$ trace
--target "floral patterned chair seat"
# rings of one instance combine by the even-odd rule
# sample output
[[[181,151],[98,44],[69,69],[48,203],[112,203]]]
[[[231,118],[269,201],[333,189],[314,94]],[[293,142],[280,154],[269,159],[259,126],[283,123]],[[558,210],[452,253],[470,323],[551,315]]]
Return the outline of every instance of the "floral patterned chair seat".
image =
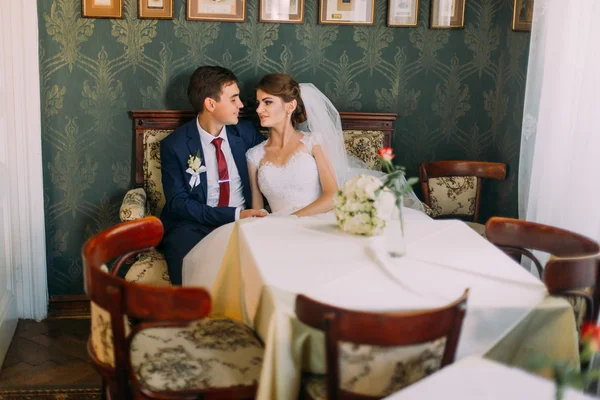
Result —
[[[140,187],[128,191],[123,200],[120,211],[120,217],[123,222],[142,218],[151,215],[159,217],[165,203],[161,179],[160,141],[188,119],[193,118],[193,113],[180,111],[168,111],[154,112],[132,111],[135,121],[137,156],[143,158],[136,161],[136,181]],[[349,113],[341,113],[342,124],[344,128],[344,138],[347,150],[365,162],[370,169],[380,169],[377,153],[378,149],[390,144],[395,114]],[[128,269],[125,280],[162,286],[170,285],[167,266],[163,255],[155,249],[139,256],[138,260]]]
[[[258,383],[263,355],[263,349],[261,343],[254,335],[251,329],[240,323],[225,319],[203,319],[183,328],[155,328],[143,330],[132,339],[131,350],[132,367],[141,385],[153,391],[161,391],[190,390],[236,386],[241,385],[251,386]]]
[[[258,383],[263,356],[263,347],[251,329],[241,323],[227,319],[215,319],[207,318],[193,322],[188,327],[162,328],[151,328],[140,331],[132,339],[130,356],[132,368],[140,385],[153,392],[166,391],[194,390],[212,388],[224,388],[243,385],[250,386]],[[110,314],[96,304],[92,303],[92,336],[91,344],[96,357],[100,361],[114,367],[114,351],[110,318]],[[126,323],[125,337],[130,336],[130,324]]]

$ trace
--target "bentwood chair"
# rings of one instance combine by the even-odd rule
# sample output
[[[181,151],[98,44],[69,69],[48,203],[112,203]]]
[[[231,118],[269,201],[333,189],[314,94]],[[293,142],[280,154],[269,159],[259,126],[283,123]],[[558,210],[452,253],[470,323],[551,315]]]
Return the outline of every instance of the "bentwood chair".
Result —
[[[567,298],[574,308],[578,329],[584,320],[597,320],[599,301],[597,280],[598,272],[598,254],[600,250],[599,244],[587,237],[570,231],[542,224],[509,218],[493,217],[486,223],[486,235],[488,240],[520,263],[521,256],[529,257],[535,266],[540,277],[544,282],[550,294]],[[550,259],[543,268],[538,258],[532,253],[535,250],[550,254]]]
[[[210,294],[202,288],[184,287],[161,287],[128,282],[117,276],[119,268],[129,258],[158,244],[163,236],[163,225],[155,216],[115,225],[89,239],[82,248],[86,291],[92,304],[92,330],[88,344],[88,353],[97,371],[102,375],[104,392],[110,399],[173,399],[177,398],[230,399],[252,399],[255,395],[263,354],[262,344],[248,327],[232,320],[207,318],[211,308]],[[115,259],[110,272],[106,264]]]
[[[437,309],[416,312],[394,313],[379,313],[349,310],[322,303],[302,295],[297,296],[295,310],[298,319],[305,324],[324,332],[327,375],[306,375],[303,385],[303,393],[306,398],[315,400],[360,399],[380,399],[427,376],[454,361],[456,349],[466,309],[468,288],[460,298],[448,305]]]
[[[424,201],[432,210],[433,218],[456,218],[464,220],[472,228],[480,234],[485,235],[485,226],[479,223],[480,201],[481,195],[482,179],[489,179],[504,180],[506,176],[506,165],[501,163],[474,161],[438,161],[424,163],[419,166],[419,178],[423,195]]]

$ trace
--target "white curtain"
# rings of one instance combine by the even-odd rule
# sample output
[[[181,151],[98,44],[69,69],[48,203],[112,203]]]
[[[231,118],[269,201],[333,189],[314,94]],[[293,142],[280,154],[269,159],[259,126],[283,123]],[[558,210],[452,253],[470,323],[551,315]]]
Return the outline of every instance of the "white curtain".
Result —
[[[0,286],[5,285],[16,301],[19,318],[42,320],[46,316],[48,302],[42,168],[40,87],[38,23],[36,0],[19,0],[15,1],[1,1],[3,8],[0,15],[0,181],[7,183],[0,187],[0,230],[8,228],[4,235],[0,231],[0,238],[8,250],[0,255],[0,263],[7,258],[7,272],[4,276],[0,272]],[[0,297],[0,326],[3,317],[2,308],[8,301]],[[1,325],[0,336],[4,333]]]
[[[531,38],[523,123],[519,172],[519,218],[572,230],[600,241],[600,0],[535,0],[533,24]]]

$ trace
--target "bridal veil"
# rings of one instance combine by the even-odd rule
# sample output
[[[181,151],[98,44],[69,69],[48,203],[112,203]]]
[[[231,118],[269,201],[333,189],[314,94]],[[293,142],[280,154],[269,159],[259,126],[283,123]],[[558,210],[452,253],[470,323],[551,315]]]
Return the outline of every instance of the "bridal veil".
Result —
[[[298,126],[298,130],[313,134],[317,142],[322,148],[330,164],[335,176],[339,188],[348,180],[359,174],[373,175],[381,178],[385,175],[381,172],[369,169],[363,161],[356,157],[347,153],[345,146],[340,116],[337,110],[328,98],[311,83],[300,83],[301,97],[304,104],[308,120]],[[405,207],[416,209],[424,211],[423,205],[412,190],[404,195],[403,202]],[[406,179],[402,177],[401,185],[407,185]]]

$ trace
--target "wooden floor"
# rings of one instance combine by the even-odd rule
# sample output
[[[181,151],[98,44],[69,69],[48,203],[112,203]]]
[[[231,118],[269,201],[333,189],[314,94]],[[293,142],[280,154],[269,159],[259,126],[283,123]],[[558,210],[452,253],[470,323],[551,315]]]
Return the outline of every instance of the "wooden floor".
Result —
[[[100,376],[96,373],[88,359],[86,348],[90,327],[90,319],[51,319],[38,322],[31,320],[20,320],[3,364],[0,370],[0,391],[14,389],[80,388],[96,388],[101,386]]]

